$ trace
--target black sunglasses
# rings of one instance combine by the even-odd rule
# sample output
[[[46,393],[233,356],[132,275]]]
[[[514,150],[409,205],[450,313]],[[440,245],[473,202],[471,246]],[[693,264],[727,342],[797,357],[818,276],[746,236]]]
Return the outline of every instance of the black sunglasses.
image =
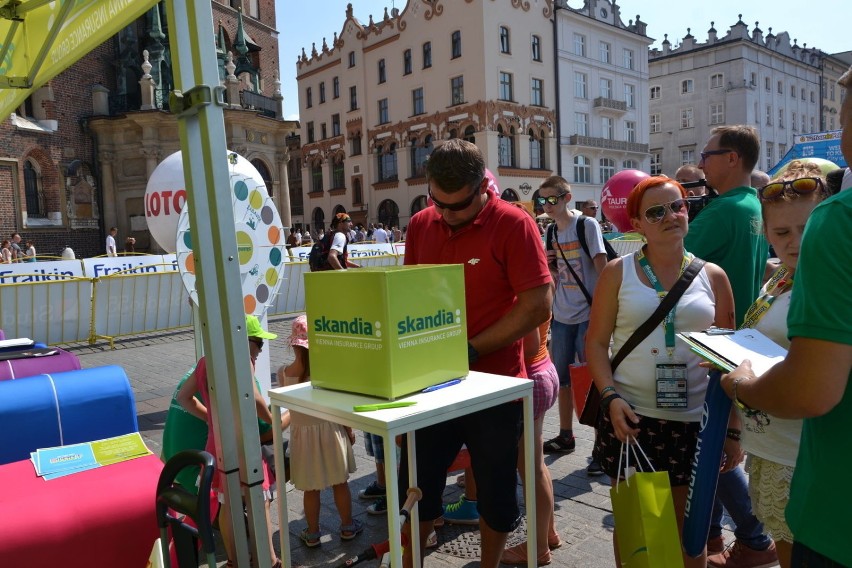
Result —
[[[452,211],[460,211],[469,207],[479,194],[479,190],[482,184],[481,180],[479,183],[475,184],[473,190],[467,198],[460,202],[450,204],[441,202],[436,199],[431,192],[431,188],[427,188],[427,192],[429,197],[435,206],[441,209],[444,209]]]
[[[567,193],[561,193],[560,195],[554,196],[540,197],[542,196],[536,197],[536,203],[543,206],[545,203],[549,203],[549,204],[554,206],[558,204],[558,203],[563,197],[567,195]]]
[[[710,156],[727,154],[733,152],[733,150],[727,149],[716,149],[718,150],[713,150],[700,152],[701,162],[705,161]]]

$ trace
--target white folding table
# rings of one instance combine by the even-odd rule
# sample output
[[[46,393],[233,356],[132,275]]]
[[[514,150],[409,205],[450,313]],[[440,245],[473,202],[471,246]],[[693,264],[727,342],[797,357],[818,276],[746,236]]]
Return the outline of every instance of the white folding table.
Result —
[[[414,394],[401,400],[418,402],[413,406],[358,413],[353,411],[354,406],[384,402],[368,396],[315,388],[308,383],[269,390],[273,416],[280,415],[281,407],[382,436],[384,440],[387,495],[387,510],[392,566],[402,567],[402,550],[399,538],[400,530],[396,436],[408,433],[409,487],[416,487],[415,430],[519,399],[523,400],[525,464],[525,502],[528,542],[536,543],[533,425],[533,384],[532,380],[475,372],[470,372],[467,378],[458,384],[431,392]],[[277,481],[280,545],[285,568],[291,567],[291,548],[289,540],[287,494],[283,475],[277,475]],[[415,506],[411,516],[412,549],[415,566],[419,566],[419,515]],[[276,472],[284,472],[283,444],[280,429],[273,428]],[[529,546],[528,568],[536,567],[535,546]]]

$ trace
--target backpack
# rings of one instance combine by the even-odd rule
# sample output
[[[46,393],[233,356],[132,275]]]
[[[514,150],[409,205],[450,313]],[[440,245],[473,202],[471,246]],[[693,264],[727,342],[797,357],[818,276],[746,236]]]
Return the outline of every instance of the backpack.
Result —
[[[335,232],[330,232],[314,243],[308,255],[308,263],[311,271],[324,271],[333,269],[328,262],[328,258]],[[345,243],[343,254],[341,260],[341,266],[346,267],[345,259],[347,255],[347,246]]]
[[[586,241],[585,226],[586,216],[580,215],[577,222],[577,236],[581,247],[589,258],[592,258],[588,245]],[[604,247],[607,257],[607,261],[620,257],[614,249],[607,239],[603,238]],[[556,224],[552,223],[548,228],[547,239],[547,249],[553,249],[552,242],[556,228]]]

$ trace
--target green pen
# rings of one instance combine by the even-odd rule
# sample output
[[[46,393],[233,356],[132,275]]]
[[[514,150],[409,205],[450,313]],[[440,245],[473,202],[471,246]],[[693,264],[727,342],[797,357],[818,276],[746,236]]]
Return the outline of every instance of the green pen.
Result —
[[[405,407],[416,405],[417,401],[399,401],[397,402],[392,402],[361,405],[357,405],[353,407],[353,412],[365,412],[385,409]]]

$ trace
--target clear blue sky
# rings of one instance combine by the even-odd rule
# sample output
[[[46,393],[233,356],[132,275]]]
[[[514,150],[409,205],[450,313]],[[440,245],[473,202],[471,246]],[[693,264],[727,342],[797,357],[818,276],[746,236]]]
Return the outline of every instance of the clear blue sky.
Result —
[[[802,45],[819,48],[829,53],[852,50],[852,38],[848,29],[849,0],[811,0],[807,2],[788,0],[719,0],[694,2],[678,7],[662,0],[622,0],[618,2],[623,20],[634,19],[638,13],[648,25],[648,35],[656,40],[657,47],[667,33],[672,44],[686,35],[688,26],[698,41],[704,41],[711,21],[715,21],[715,27],[722,36],[737,20],[737,15],[741,13],[746,24],[752,29],[756,20],[765,34],[771,26],[775,34],[785,30]],[[371,13],[375,20],[381,20],[385,7],[390,8],[394,5],[401,10],[406,6],[406,0],[314,0],[304,1],[285,0],[276,3],[278,25],[282,82],[286,118],[297,119],[298,112],[297,87],[295,78],[297,57],[303,46],[309,54],[313,41],[320,47],[324,36],[330,43],[334,33],[341,31],[347,3],[352,2],[355,17],[366,24]],[[583,6],[582,0],[569,0],[571,7]],[[443,0],[449,2],[460,0]]]

